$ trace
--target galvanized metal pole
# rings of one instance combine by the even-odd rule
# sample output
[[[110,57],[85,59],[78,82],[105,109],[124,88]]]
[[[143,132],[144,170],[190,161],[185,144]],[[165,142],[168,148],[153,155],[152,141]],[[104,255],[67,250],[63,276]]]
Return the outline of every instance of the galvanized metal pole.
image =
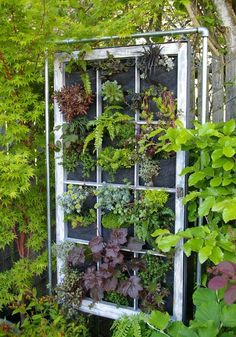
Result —
[[[51,244],[51,211],[50,188],[50,157],[49,150],[50,134],[49,111],[49,77],[48,56],[46,52],[45,61],[45,139],[46,145],[45,143],[46,161],[46,181],[47,181],[46,185],[47,193],[47,234],[48,238],[47,242],[48,254],[48,284],[49,294],[51,294],[52,290],[52,267]]]
[[[207,29],[202,29],[201,33],[202,33],[203,40],[202,45],[202,77],[201,100],[202,98],[201,107],[201,121],[202,125],[206,123],[207,119],[207,106],[208,84],[208,36],[209,34]],[[202,267],[198,257],[197,264],[197,271],[196,280],[197,286],[201,286],[202,272]],[[201,216],[198,220],[198,226],[202,226],[203,224],[203,219]],[[199,202],[201,205],[202,201],[200,198]]]

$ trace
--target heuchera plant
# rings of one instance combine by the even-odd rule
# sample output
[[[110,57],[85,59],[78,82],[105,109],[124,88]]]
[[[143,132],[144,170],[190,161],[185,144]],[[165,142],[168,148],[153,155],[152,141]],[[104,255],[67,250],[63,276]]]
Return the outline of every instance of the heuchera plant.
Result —
[[[209,282],[208,287],[213,290],[225,289],[224,295],[224,299],[227,304],[233,304],[236,300],[236,264],[229,262],[225,261],[218,264],[218,265],[208,269],[208,272],[212,274],[213,276]]]
[[[136,271],[140,267],[136,261],[130,261],[124,262],[124,256],[121,250],[121,246],[127,242],[127,229],[122,228],[120,229],[113,230],[108,241],[104,242],[101,236],[94,237],[89,243],[89,248],[90,252],[86,255],[90,260],[90,263],[83,275],[82,282],[82,287],[89,292],[90,297],[96,302],[104,298],[104,292],[115,291],[125,296],[130,296],[131,298],[135,298],[139,297],[139,292],[143,291],[143,288],[140,282],[140,278],[132,273],[132,269],[134,269],[134,263]],[[86,256],[85,248],[81,247],[74,247],[69,253],[67,259],[67,264],[73,268],[79,268],[86,262]],[[95,263],[102,260],[99,269],[96,269]]]

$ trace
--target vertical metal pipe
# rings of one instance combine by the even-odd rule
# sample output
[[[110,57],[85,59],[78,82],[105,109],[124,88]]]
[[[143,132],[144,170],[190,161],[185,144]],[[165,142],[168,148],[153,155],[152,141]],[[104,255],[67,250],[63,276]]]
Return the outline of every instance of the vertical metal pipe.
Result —
[[[207,104],[208,84],[208,36],[203,36],[202,49],[202,93],[201,91],[202,99],[202,124],[205,124],[207,120]]]
[[[51,214],[50,191],[50,166],[49,143],[50,132],[49,113],[49,75],[48,56],[46,52],[45,59],[45,137],[46,145],[45,143],[46,161],[46,178],[47,200],[47,236],[48,258],[48,284],[49,294],[51,294],[52,290],[52,267],[51,244]]]
[[[208,32],[206,29],[202,30],[202,84],[201,93],[202,99],[201,114],[202,112],[201,120],[202,124],[205,124],[207,120],[207,109],[208,81]],[[201,286],[202,270],[201,265],[198,258],[197,265],[197,275],[196,280],[197,286]],[[198,226],[202,226],[203,224],[203,219],[201,216],[198,221]],[[200,198],[199,202],[202,203],[202,201]]]

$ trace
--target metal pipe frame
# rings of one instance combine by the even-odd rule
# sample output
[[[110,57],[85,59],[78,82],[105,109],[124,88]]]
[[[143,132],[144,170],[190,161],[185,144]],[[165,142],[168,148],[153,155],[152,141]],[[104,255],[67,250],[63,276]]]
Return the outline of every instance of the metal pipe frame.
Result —
[[[81,43],[109,41],[114,40],[135,38],[142,38],[166,36],[186,35],[193,34],[200,34],[202,37],[202,87],[201,91],[202,101],[202,107],[201,115],[202,124],[205,124],[207,119],[207,97],[208,75],[207,67],[208,65],[208,41],[209,33],[207,28],[203,27],[198,27],[196,28],[176,29],[174,30],[149,32],[132,34],[128,36],[124,37],[116,36],[110,36],[80,39],[80,40],[71,39],[56,41],[56,45],[68,45]],[[52,286],[52,272],[51,249],[51,209],[50,186],[50,168],[49,145],[49,136],[50,132],[49,117],[49,80],[48,57],[46,53],[45,58],[45,126],[46,148],[46,166],[47,188],[47,219],[48,245],[48,280],[49,292],[51,292]],[[201,278],[201,269],[198,261],[197,276],[198,282]],[[202,223],[200,219],[199,224]]]

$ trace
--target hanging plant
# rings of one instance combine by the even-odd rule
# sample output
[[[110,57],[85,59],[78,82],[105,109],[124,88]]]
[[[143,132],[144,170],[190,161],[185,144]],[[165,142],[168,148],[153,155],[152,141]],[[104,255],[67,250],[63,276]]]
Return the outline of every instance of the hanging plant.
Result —
[[[93,97],[92,93],[87,93],[85,89],[79,84],[75,84],[68,87],[63,87],[60,91],[56,91],[54,92],[54,96],[59,106],[60,110],[64,116],[66,121],[69,122],[75,118],[77,116],[83,116],[87,114],[89,108],[93,101]]]
[[[143,181],[145,186],[153,186],[154,182],[153,181],[156,176],[158,176],[160,169],[159,161],[153,159],[144,155],[143,154],[141,161],[139,169],[139,176]]]

